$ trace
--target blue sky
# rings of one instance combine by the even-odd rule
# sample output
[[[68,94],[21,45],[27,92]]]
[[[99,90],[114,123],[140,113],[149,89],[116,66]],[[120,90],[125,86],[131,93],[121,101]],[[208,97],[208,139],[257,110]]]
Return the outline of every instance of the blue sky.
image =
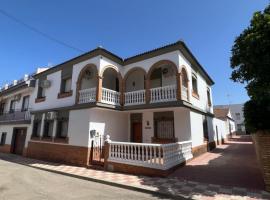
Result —
[[[215,82],[213,89],[214,104],[241,103],[248,99],[243,85],[234,83],[229,79],[231,71],[229,59],[231,47],[235,38],[248,25],[253,13],[258,10],[263,10],[270,1],[264,0],[225,0],[221,1],[211,0],[197,1],[193,0],[187,1],[180,0],[160,1],[155,0],[141,1],[110,0],[90,1],[77,0],[71,1],[57,0],[38,1],[34,0],[19,1],[1,0],[0,8],[17,18],[34,27],[58,39],[84,51],[88,51],[100,45],[118,55],[124,58],[182,39],[187,45]],[[81,53],[51,41],[0,14],[0,81],[1,85],[14,79],[18,79],[26,73],[33,72],[38,66],[45,66],[49,63],[56,65]]]

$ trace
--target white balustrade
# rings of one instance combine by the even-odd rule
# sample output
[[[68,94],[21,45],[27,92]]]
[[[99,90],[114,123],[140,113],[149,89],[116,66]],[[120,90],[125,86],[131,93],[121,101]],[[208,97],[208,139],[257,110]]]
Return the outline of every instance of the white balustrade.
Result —
[[[96,88],[87,88],[89,89],[84,89],[79,91],[79,104],[94,102],[96,101]]]
[[[176,96],[177,92],[176,85],[169,85],[171,86],[167,86],[155,88],[150,89],[151,97],[151,103],[162,102],[174,101],[176,100]]]
[[[125,95],[125,105],[134,105],[145,104],[145,90],[136,90],[138,91],[126,92]]]
[[[183,162],[192,158],[192,153],[191,149],[192,145],[191,141],[163,144],[139,143],[116,142],[110,141],[109,146],[110,144],[108,161],[113,162],[127,164],[137,166],[147,167],[157,169],[166,170],[171,168]]]
[[[186,87],[182,85],[182,91],[181,89],[182,95],[181,93],[182,97],[182,100],[188,101],[188,88],[186,88]]]
[[[105,88],[102,88],[102,103],[105,103],[115,105],[120,105],[120,92],[119,92]]]

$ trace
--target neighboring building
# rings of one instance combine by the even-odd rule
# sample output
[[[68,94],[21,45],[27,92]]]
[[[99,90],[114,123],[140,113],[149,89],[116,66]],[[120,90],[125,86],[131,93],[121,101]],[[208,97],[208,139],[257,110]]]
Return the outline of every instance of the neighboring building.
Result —
[[[246,134],[246,131],[244,123],[244,115],[243,110],[244,104],[232,104],[228,105],[219,105],[214,107],[225,108],[229,108],[233,119],[235,121],[235,125],[237,134]]]
[[[235,123],[232,117],[231,112],[229,108],[220,108],[214,107],[214,113],[215,117],[225,122],[225,126],[226,134],[232,136],[235,132],[236,131],[235,127]]]
[[[35,88],[35,81],[33,77],[36,73],[37,74],[47,69],[42,68],[38,68],[37,72],[33,74],[29,75],[25,75],[23,79],[18,80],[14,80],[11,84],[7,84],[2,88],[0,88],[0,139],[1,137],[0,150],[2,152],[10,152],[18,154],[26,155],[25,140],[30,140],[31,130],[31,117],[30,112],[31,108],[30,103],[32,96],[33,89]]]
[[[212,91],[211,87],[214,83],[184,43],[181,41],[125,59],[121,58],[102,48],[98,48],[33,76],[36,81],[35,87],[32,88],[29,103],[31,107],[31,126],[24,137],[18,139],[20,144],[24,146],[25,155],[35,158],[86,166],[86,165],[103,164],[105,158],[105,167],[110,170],[138,173],[153,174],[162,173],[177,165],[214,147],[227,137],[227,133],[224,129],[225,123],[221,120],[214,118],[213,109]],[[10,125],[6,135],[6,149],[13,148],[12,138],[14,134],[14,127]],[[111,140],[107,136],[108,146],[103,149],[104,135],[109,135]],[[14,97],[13,91],[7,88],[6,92],[10,91]],[[1,98],[4,92],[0,92]]]

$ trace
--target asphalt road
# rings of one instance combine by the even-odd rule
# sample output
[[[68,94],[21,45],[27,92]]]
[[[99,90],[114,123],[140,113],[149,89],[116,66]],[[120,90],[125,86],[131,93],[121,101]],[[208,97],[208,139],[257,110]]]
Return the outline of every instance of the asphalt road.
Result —
[[[108,199],[112,200],[116,199],[119,200],[123,199],[134,200],[142,200],[146,199],[150,200],[165,199],[170,199],[159,196],[115,187],[93,182],[70,177],[40,170],[18,164],[5,161],[0,159],[0,200],[73,200],[73,199],[86,200],[98,199],[99,200]]]

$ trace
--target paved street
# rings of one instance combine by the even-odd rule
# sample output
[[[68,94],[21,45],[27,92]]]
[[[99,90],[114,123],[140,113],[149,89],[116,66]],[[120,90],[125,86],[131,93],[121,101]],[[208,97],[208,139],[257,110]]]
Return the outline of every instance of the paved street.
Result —
[[[34,200],[38,199],[43,200],[54,200],[66,199],[64,200],[75,199],[85,200],[94,199],[130,199],[128,200],[137,199],[147,199],[151,200],[162,199],[169,199],[143,193],[114,187],[102,184],[61,175],[48,172],[32,168],[11,162],[8,162],[0,159],[0,200]]]
[[[254,148],[249,138],[243,137],[235,137],[225,145],[221,145],[213,151],[204,154],[187,163],[187,165],[179,168],[167,178],[140,176],[124,174],[67,165],[59,163],[55,163],[32,159],[12,154],[6,154],[0,153],[0,199],[61,199],[134,199],[163,199],[162,197],[133,191],[140,190],[157,193],[168,194],[181,198],[204,199],[211,199],[215,200],[226,199],[243,199],[247,200],[256,199],[270,199],[270,194],[263,190],[263,181],[258,166],[255,155]],[[47,170],[55,173],[49,173],[41,170]],[[127,187],[132,190],[121,189]],[[59,173],[64,174],[68,176],[59,175]],[[80,177],[79,179],[70,176]],[[111,187],[113,185],[118,187]]]
[[[194,159],[185,166],[176,170],[170,177],[180,177],[188,180],[208,183],[234,187],[243,187],[245,188],[263,190],[264,188],[264,184],[261,172],[256,158],[255,149],[250,136],[234,136],[234,138],[230,139],[226,144],[217,146],[217,148],[210,152],[208,152]]]

